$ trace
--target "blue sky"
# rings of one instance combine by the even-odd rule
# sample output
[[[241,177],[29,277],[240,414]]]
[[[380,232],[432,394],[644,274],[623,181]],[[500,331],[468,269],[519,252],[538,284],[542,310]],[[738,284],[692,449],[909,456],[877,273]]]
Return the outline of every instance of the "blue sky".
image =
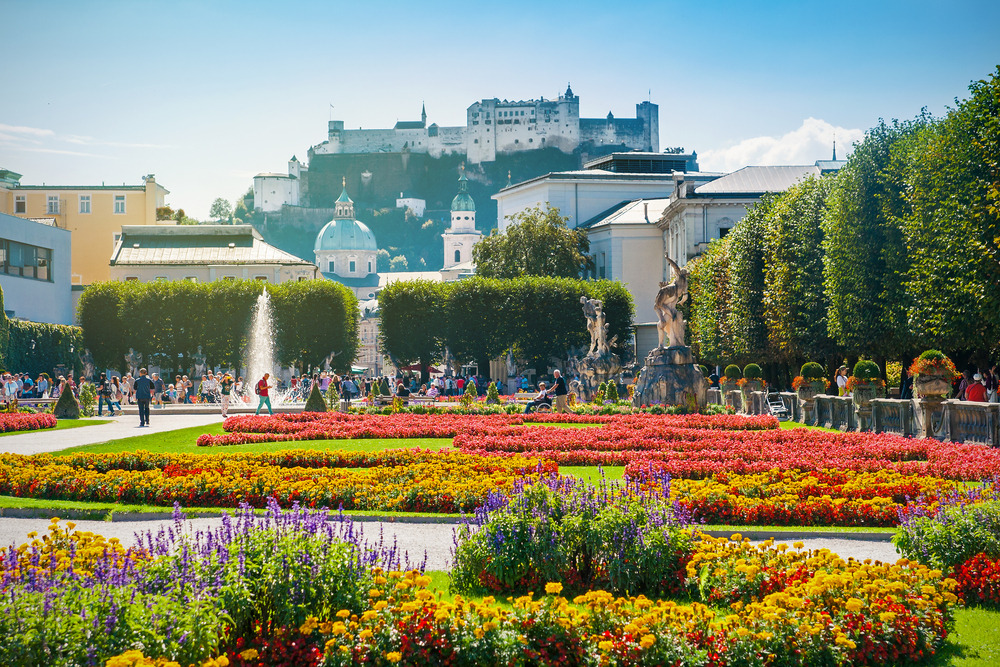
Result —
[[[584,117],[633,116],[635,103],[650,97],[660,105],[660,145],[698,150],[703,169],[731,170],[747,164],[801,163],[827,157],[834,131],[841,153],[880,117],[912,117],[924,107],[937,114],[965,94],[970,80],[987,77],[1000,62],[1000,2],[963,2],[664,2],[403,2],[73,2],[0,0],[5,60],[0,89],[0,166],[23,174],[23,184],[137,183],[148,172],[169,189],[168,203],[204,218],[214,197],[236,198],[250,186],[254,172],[283,170],[292,153],[304,160],[309,146],[323,141],[331,111],[349,127],[387,127],[399,119],[417,118],[425,101],[431,123],[463,125],[468,104],[485,97],[520,99],[557,96],[571,81]]]

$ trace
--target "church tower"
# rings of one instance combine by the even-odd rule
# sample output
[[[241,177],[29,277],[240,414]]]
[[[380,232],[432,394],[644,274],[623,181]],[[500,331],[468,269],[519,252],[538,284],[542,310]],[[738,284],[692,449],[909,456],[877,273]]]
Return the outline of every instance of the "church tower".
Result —
[[[462,164],[459,182],[459,191],[452,201],[451,212],[451,226],[442,234],[444,245],[444,262],[443,269],[447,270],[459,264],[472,261],[472,248],[483,236],[475,227],[475,203],[468,191],[468,180],[465,174],[465,168]]]

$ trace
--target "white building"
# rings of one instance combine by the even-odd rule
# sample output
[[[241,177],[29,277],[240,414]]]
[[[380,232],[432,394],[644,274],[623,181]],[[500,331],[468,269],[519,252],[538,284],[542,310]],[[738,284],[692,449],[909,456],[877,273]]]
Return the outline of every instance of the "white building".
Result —
[[[254,209],[266,212],[279,212],[284,205],[298,206],[300,201],[300,184],[302,172],[307,170],[294,155],[288,163],[288,173],[259,173],[253,178]]]
[[[621,145],[631,149],[658,151],[658,105],[647,101],[636,104],[636,118],[616,119],[610,112],[605,118],[593,119],[580,118],[578,98],[568,85],[566,91],[555,100],[537,99],[517,101],[484,99],[467,107],[467,126],[441,127],[434,123],[428,125],[426,110],[422,109],[420,121],[399,121],[392,129],[346,129],[342,120],[329,120],[327,140],[311,148],[310,154],[340,154],[410,151],[429,154],[435,157],[451,154],[465,154],[472,164],[494,161],[498,154],[553,147],[568,153],[582,144],[603,145]]]
[[[360,301],[374,298],[378,285],[377,262],[377,246],[374,234],[363,222],[355,219],[354,203],[346,192],[346,180],[344,190],[336,202],[333,219],[324,226],[317,235],[314,248],[316,263],[326,278],[339,282],[352,289]]]
[[[426,209],[426,200],[415,196],[410,193],[401,192],[399,197],[396,200],[396,209],[409,209],[417,218],[422,218]]]
[[[74,323],[74,308],[71,283],[71,231],[57,227],[52,219],[33,220],[0,213],[0,287],[3,291],[3,306],[7,316],[37,322],[68,325]]]
[[[474,200],[468,192],[468,181],[463,167],[459,182],[459,192],[453,199],[451,206],[451,225],[442,235],[444,247],[444,259],[443,270],[448,270],[463,264],[467,264],[471,268],[473,246],[482,239],[482,234],[475,228],[476,212]]]
[[[635,152],[631,153],[615,153],[586,163],[583,170],[550,173],[505,187],[492,198],[497,201],[499,231],[504,232],[512,215],[536,206],[544,209],[547,204],[559,208],[561,214],[568,218],[567,227],[575,228],[621,202],[639,199],[656,199],[670,196],[674,186],[673,172],[688,170],[697,171],[697,154]]]
[[[318,270],[316,266],[266,243],[258,232],[250,225],[204,225],[140,226],[123,226],[110,260],[110,276],[112,280],[149,282],[155,280],[188,280],[194,282],[212,282],[220,280],[251,279],[265,281],[273,284],[318,278]]]
[[[781,193],[808,177],[837,172],[846,162],[833,160],[821,160],[811,165],[779,166],[749,166],[725,175],[694,173],[675,173],[673,177],[674,184],[668,205],[656,223],[662,231],[665,251],[682,267],[703,252],[712,240],[724,237],[746,214],[749,207],[758,202],[765,193]]]

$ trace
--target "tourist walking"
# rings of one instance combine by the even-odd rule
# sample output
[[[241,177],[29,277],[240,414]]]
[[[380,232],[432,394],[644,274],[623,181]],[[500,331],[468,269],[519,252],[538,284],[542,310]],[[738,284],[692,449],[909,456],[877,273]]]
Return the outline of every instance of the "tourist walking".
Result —
[[[140,427],[149,427],[150,405],[154,390],[154,383],[148,376],[147,368],[141,368],[139,371],[139,377],[133,380],[132,385],[140,420]]]
[[[154,389],[154,404],[158,409],[162,409],[163,407],[162,397],[166,389],[164,382],[157,373],[153,373],[152,378]]]
[[[273,415],[272,408],[269,397],[269,390],[274,387],[268,383],[270,377],[270,373],[264,373],[263,378],[255,385],[255,392],[259,398],[259,402],[255,414],[259,414],[262,407],[266,404],[270,416]]]
[[[231,374],[227,372],[223,377],[220,383],[221,401],[221,412],[224,419],[228,417],[228,411],[231,393],[235,382]]]
[[[114,411],[112,401],[112,384],[107,378],[106,373],[102,372],[99,376],[98,382],[96,387],[98,396],[98,417],[102,416],[103,406],[107,404],[110,416],[114,417]]]
[[[111,381],[111,407],[117,407],[120,413],[122,410],[122,402],[124,395],[121,382],[117,376],[112,376]]]
[[[553,392],[556,404],[555,409],[557,413],[565,413],[567,410],[567,401],[568,389],[566,381],[562,375],[560,370],[556,369],[553,373],[554,381]]]

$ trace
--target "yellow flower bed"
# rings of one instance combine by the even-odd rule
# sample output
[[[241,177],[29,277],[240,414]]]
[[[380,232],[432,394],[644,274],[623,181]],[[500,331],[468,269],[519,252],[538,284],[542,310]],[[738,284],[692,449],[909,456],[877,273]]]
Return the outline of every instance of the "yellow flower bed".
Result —
[[[232,507],[244,502],[262,508],[272,495],[285,507],[297,501],[309,506],[367,510],[448,512],[469,511],[481,505],[489,491],[511,491],[515,481],[523,476],[536,477],[540,470],[555,472],[558,466],[525,456],[489,457],[452,452],[441,453],[416,450],[397,450],[373,454],[345,452],[279,452],[271,454],[189,454],[155,455],[144,452],[121,454],[94,454],[71,457],[0,455],[0,494],[38,498],[118,502],[169,506],[176,501],[185,506]]]

